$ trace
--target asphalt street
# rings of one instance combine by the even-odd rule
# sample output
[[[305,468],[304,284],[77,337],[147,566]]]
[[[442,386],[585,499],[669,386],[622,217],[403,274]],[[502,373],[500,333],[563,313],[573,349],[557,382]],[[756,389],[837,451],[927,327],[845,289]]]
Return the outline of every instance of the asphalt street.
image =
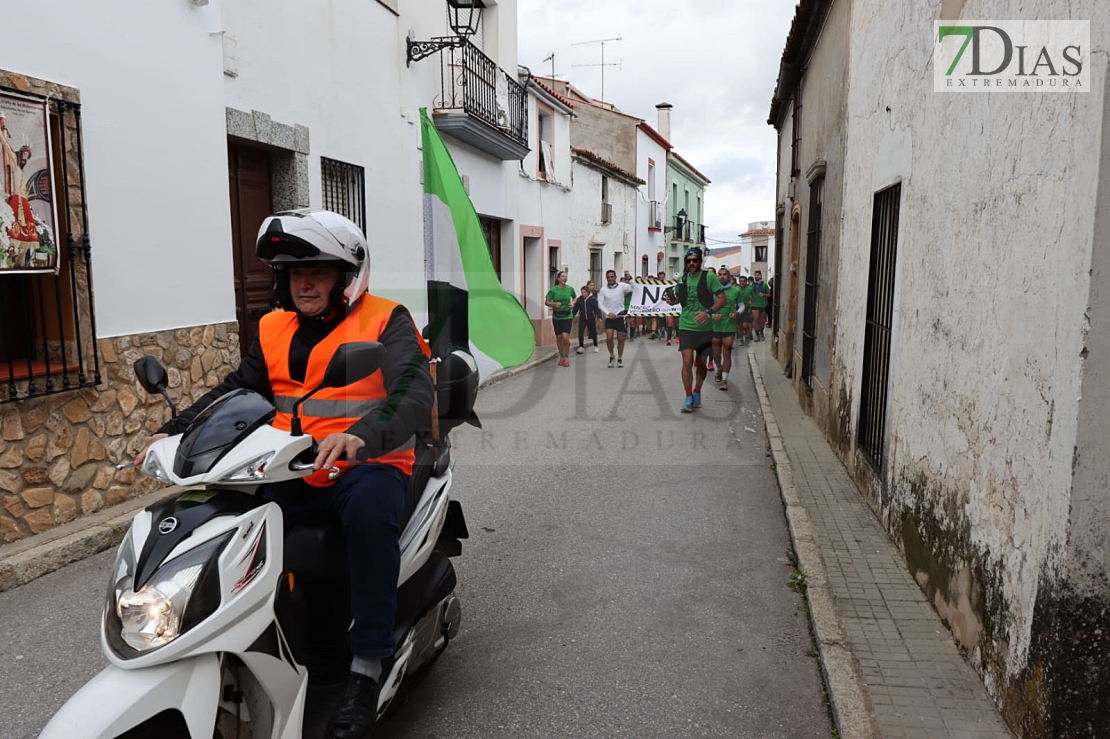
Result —
[[[456,429],[455,496],[463,505],[471,535],[456,564],[463,607],[462,630],[433,668],[405,690],[378,730],[381,737],[459,738],[592,737],[745,737],[801,739],[830,737],[831,727],[802,597],[790,589],[789,537],[744,348],[737,351],[728,393],[707,382],[701,411],[681,415],[680,357],[676,349],[641,339],[626,348],[626,368],[606,369],[607,352],[573,355],[570,369],[546,363],[481,391],[478,409],[484,427]],[[106,552],[0,596],[0,737],[32,738],[64,700],[104,664],[96,634],[113,552]]]

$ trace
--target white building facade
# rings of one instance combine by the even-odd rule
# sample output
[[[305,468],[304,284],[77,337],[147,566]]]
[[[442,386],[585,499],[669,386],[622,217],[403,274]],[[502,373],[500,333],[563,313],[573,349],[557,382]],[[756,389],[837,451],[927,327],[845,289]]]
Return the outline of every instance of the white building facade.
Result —
[[[963,648],[1008,721],[1024,738],[1089,735],[1110,724],[1110,672],[1103,666],[1109,650],[1110,501],[1107,496],[1110,378],[1110,253],[1103,244],[1110,217],[1105,39],[1091,35],[1093,48],[1083,50],[1093,86],[1085,93],[937,93],[922,82],[920,61],[933,57],[932,39],[911,29],[930,28],[935,21],[1012,17],[1009,5],[929,3],[908,6],[836,0],[801,4],[772,105],[772,122],[780,132],[778,207],[791,244],[782,269],[798,261],[793,290],[778,289],[778,361],[793,362],[799,403],[813,415],[906,559],[906,565]],[[1043,0],[1022,7],[1028,18],[1090,19],[1092,30],[1110,24],[1110,6]],[[1033,136],[1044,130],[1067,130],[1067,136]]]
[[[641,121],[636,128],[636,140],[635,157],[637,178],[644,181],[639,194],[634,265],[630,270],[634,275],[644,277],[656,275],[657,271],[666,269],[666,238],[664,230],[667,218],[667,154],[671,147],[669,143],[647,123]]]

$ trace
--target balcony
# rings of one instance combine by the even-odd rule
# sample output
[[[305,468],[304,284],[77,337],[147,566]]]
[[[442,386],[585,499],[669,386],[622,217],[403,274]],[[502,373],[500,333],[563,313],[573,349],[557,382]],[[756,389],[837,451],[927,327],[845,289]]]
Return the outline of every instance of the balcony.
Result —
[[[661,230],[663,218],[662,213],[663,209],[661,201],[651,200],[650,203],[648,227],[654,229]]]
[[[444,49],[441,70],[441,94],[434,102],[433,121],[440,131],[477,148],[503,161],[520,160],[530,151],[527,144],[527,97],[524,87],[469,41],[459,47]]]

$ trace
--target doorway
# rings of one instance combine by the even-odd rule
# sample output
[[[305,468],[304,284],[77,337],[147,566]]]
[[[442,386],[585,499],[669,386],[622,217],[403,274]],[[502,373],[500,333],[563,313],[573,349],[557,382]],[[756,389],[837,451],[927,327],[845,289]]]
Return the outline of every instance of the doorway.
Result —
[[[255,254],[257,234],[263,220],[273,212],[271,158],[267,150],[229,143],[228,157],[232,227],[234,281],[237,320],[239,324],[240,352],[241,357],[256,337],[259,319],[273,308],[273,277],[271,269]]]

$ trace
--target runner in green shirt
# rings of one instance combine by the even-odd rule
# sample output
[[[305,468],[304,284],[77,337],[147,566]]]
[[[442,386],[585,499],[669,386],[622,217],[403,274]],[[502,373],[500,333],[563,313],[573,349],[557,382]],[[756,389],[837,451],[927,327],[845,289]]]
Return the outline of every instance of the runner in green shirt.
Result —
[[[753,295],[752,302],[752,306],[755,337],[756,342],[764,340],[764,325],[766,318],[766,311],[770,289],[768,285],[763,281],[762,273],[759,269],[754,272],[754,280],[752,286]]]
[[[556,284],[550,288],[545,297],[545,305],[552,308],[552,321],[560,357],[558,366],[569,367],[570,339],[573,305],[576,296],[575,291],[572,287],[567,286],[567,274],[563,271],[559,271],[556,275]]]
[[[685,261],[686,270],[675,290],[667,295],[666,299],[669,304],[682,306],[678,329],[680,348],[683,359],[681,375],[686,395],[681,411],[690,412],[701,407],[701,388],[707,372],[706,359],[712,350],[713,329],[712,316],[724,306],[726,299],[721,285],[714,271],[702,271],[702,254],[700,249],[693,247],[686,252]],[[696,362],[697,369],[695,385],[694,367]]]
[[[752,291],[746,276],[741,275],[738,279],[740,291],[740,303],[744,308],[740,315],[739,322],[739,327],[740,341],[742,346],[749,344],[751,340],[751,311]]]
[[[726,301],[721,311],[712,316],[713,334],[712,352],[717,366],[714,378],[723,392],[728,390],[727,379],[732,366],[732,351],[736,333],[740,295],[740,288],[733,283],[730,271],[722,266],[717,272],[719,281],[723,287]]]

